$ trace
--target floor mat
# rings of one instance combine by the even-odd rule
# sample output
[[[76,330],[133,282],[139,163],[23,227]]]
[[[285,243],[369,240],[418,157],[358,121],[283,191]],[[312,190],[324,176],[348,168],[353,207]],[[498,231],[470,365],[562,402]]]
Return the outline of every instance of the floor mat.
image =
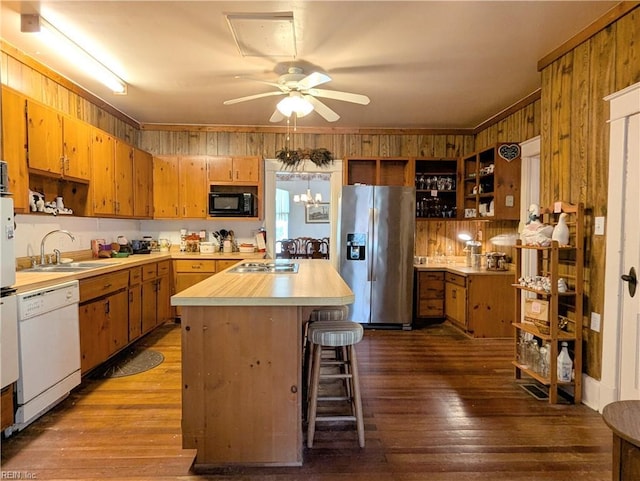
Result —
[[[149,370],[159,365],[164,361],[164,357],[162,353],[149,349],[135,348],[119,355],[102,373],[99,377],[113,378],[123,377],[141,373]]]

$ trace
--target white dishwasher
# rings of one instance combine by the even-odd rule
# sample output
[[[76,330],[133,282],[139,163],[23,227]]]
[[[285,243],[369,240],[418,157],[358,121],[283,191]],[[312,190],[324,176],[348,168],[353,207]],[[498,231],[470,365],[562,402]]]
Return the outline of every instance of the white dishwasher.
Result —
[[[81,383],[80,361],[79,316],[79,284],[77,280],[53,286],[18,294],[19,376],[17,388],[17,402],[16,423],[13,427],[19,430],[25,427],[67,396],[72,388]]]

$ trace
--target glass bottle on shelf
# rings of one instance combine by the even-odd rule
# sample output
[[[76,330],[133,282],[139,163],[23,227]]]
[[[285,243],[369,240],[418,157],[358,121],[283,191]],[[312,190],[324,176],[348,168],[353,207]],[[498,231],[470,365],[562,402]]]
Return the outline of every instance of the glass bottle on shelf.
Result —
[[[557,363],[557,377],[559,382],[569,382],[572,380],[572,376],[573,362],[570,357],[568,350],[568,342],[561,342],[562,349],[558,356]]]

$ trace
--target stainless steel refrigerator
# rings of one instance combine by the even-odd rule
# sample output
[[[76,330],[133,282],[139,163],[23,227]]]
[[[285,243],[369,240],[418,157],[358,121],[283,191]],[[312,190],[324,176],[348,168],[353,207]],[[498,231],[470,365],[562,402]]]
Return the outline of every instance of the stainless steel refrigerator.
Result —
[[[413,263],[415,214],[415,189],[411,187],[373,186],[344,186],[342,191],[339,236],[340,274],[355,294],[355,302],[350,306],[349,319],[367,325],[392,326],[410,329],[412,320]]]

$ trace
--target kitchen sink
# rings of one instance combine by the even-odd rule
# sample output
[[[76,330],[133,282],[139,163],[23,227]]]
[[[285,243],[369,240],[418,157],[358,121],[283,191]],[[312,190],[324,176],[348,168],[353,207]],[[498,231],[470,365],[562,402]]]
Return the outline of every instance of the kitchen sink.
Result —
[[[116,262],[72,262],[72,263],[49,265],[40,265],[22,270],[22,272],[41,272],[45,273],[66,272],[70,273],[77,272],[114,265],[119,264]]]
[[[239,273],[298,273],[298,263],[282,262],[270,262],[266,263],[256,262],[245,262],[229,270],[228,272]]]

